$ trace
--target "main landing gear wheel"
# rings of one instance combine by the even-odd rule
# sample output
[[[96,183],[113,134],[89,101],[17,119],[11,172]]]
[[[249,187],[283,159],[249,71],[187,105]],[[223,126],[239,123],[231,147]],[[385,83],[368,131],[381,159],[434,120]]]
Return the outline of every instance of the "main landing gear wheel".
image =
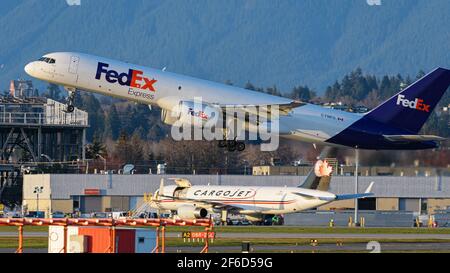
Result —
[[[219,149],[220,148],[224,148],[227,147],[227,141],[225,140],[220,140],[218,144]]]
[[[246,147],[244,142],[237,142],[236,144],[236,148],[239,152],[244,151]]]
[[[225,148],[230,152],[238,151],[241,152],[245,150],[246,146],[244,142],[237,141],[233,140],[220,140],[218,145],[220,149],[221,148]]]
[[[228,141],[227,142],[227,149],[229,152],[233,152],[236,151],[236,141],[232,140]]]

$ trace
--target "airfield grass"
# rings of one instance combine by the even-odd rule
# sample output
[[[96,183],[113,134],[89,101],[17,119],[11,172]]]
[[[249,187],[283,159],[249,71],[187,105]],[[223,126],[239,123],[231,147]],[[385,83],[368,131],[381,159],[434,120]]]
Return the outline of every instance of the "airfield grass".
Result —
[[[23,244],[23,248],[47,248],[48,246],[48,238],[46,237],[25,237],[24,240]],[[0,237],[0,248],[17,248],[18,246],[18,238],[10,237]]]
[[[24,226],[23,229],[24,232],[48,232],[48,227],[46,226]],[[0,233],[3,232],[17,232],[18,230],[18,228],[14,226],[0,226]],[[1,233],[0,235],[1,237]]]

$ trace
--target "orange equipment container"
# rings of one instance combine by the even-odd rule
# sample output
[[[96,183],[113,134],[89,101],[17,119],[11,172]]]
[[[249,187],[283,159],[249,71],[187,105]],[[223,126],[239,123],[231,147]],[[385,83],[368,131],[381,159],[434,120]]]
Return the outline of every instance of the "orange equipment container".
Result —
[[[115,232],[115,242],[114,247],[111,243],[111,229],[104,227],[79,227],[78,234],[87,237],[87,253],[106,253],[110,252],[121,253],[134,253],[137,251],[136,246],[137,235],[138,229],[130,229],[116,228],[114,232]]]

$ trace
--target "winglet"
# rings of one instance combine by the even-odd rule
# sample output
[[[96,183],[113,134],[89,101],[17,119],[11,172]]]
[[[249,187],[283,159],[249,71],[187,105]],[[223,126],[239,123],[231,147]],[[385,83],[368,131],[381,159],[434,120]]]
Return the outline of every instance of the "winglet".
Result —
[[[372,187],[373,189],[374,182],[372,181],[367,188],[364,193],[366,194],[371,193]]]

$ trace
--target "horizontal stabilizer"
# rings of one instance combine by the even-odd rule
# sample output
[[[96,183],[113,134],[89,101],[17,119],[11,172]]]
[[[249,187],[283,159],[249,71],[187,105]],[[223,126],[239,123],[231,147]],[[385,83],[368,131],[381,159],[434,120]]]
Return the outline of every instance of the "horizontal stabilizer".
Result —
[[[433,141],[444,141],[447,139],[442,137],[431,135],[383,135],[383,137],[390,141],[395,142],[414,142]]]

